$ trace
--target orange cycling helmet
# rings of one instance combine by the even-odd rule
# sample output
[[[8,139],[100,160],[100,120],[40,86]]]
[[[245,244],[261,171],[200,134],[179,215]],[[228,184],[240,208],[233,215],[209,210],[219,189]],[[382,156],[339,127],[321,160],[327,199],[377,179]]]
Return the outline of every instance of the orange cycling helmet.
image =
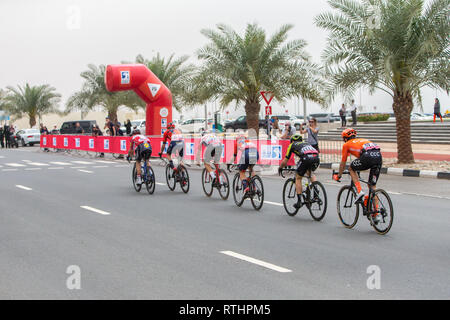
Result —
[[[342,135],[342,138],[351,138],[352,136],[356,136],[357,134],[356,130],[355,130],[351,128],[348,128],[344,130],[341,135]]]

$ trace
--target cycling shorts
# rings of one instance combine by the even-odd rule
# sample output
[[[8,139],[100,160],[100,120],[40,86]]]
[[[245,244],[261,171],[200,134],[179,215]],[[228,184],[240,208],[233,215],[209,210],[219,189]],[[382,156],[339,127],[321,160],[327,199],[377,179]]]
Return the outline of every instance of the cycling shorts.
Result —
[[[211,162],[212,158],[214,161],[214,163],[218,164],[220,161],[222,155],[223,147],[224,146],[220,145],[215,146],[211,144],[207,146],[204,153],[204,162],[207,163]]]
[[[171,141],[167,151],[167,154],[171,156],[174,152],[178,151],[180,157],[183,158],[184,154],[184,141]]]
[[[140,162],[141,161],[144,159],[145,160],[149,160],[151,156],[152,152],[152,149],[150,144],[148,143],[142,143],[136,148],[135,152],[136,156],[136,161]]]
[[[305,156],[302,160],[298,162],[297,167],[297,174],[302,177],[309,171],[313,172],[318,168],[320,164],[320,160],[319,156],[315,156],[315,157],[311,155],[312,156]]]
[[[259,154],[257,149],[255,148],[248,148],[243,151],[239,162],[239,169],[240,171],[244,171],[246,170],[251,166],[255,165],[259,159]]]
[[[369,178],[369,185],[376,185],[379,178],[381,172],[382,162],[382,156],[380,150],[373,150],[371,151],[366,151],[362,153],[359,159],[355,159],[351,164],[351,168],[355,171],[362,171],[370,169]]]

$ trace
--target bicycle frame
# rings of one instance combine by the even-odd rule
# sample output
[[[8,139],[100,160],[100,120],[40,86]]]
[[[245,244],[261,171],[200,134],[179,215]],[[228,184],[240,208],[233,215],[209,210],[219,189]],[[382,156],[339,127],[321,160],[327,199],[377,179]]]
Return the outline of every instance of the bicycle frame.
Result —
[[[361,179],[360,176],[360,172],[357,172],[359,179],[359,181],[367,185],[369,190],[369,192],[366,204],[364,204],[365,198],[363,201],[357,202],[362,205],[361,206],[363,209],[363,215],[368,217],[370,213],[371,214],[369,206],[372,202],[374,195],[374,191],[370,186],[369,182]],[[353,204],[351,200],[349,205],[348,202],[349,200],[350,190],[347,194],[346,199],[344,204],[344,208],[350,208]],[[356,192],[357,194],[356,186],[351,178],[350,188]],[[347,171],[342,174],[351,174]]]

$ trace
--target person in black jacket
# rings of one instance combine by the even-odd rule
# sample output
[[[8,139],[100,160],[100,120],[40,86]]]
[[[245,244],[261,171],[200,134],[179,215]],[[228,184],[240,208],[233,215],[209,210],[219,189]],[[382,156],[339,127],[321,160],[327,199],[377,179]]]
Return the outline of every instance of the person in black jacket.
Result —
[[[98,125],[93,125],[92,132],[92,136],[94,137],[103,136],[103,134]],[[104,153],[101,153],[100,156],[101,157],[103,158],[104,157]]]
[[[2,148],[6,147],[4,145],[4,132],[2,127],[0,127],[0,142],[1,148]]]
[[[10,148],[10,128],[9,126],[5,124],[3,129],[4,133],[5,142],[6,144],[6,148]]]
[[[132,125],[130,119],[127,119],[125,126],[126,128],[126,135],[129,136],[131,135],[131,131]]]

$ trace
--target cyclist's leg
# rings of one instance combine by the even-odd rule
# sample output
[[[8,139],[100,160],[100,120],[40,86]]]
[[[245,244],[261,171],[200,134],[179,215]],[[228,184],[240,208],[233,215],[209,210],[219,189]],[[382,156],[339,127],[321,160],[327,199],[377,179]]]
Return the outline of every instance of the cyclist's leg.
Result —
[[[363,167],[360,159],[355,159],[351,164],[349,167],[349,172],[352,180],[357,189],[357,193],[359,194],[362,190],[362,189],[357,172],[363,170],[362,167]]]
[[[172,156],[173,149],[175,145],[176,144],[172,141],[169,146],[167,150],[167,157],[169,161],[169,165],[172,169],[174,168]]]
[[[212,175],[213,179],[214,177],[214,171],[211,165],[211,161],[214,156],[214,150],[213,146],[209,145],[208,146],[205,150],[204,157],[204,164],[206,169],[208,173]]]

